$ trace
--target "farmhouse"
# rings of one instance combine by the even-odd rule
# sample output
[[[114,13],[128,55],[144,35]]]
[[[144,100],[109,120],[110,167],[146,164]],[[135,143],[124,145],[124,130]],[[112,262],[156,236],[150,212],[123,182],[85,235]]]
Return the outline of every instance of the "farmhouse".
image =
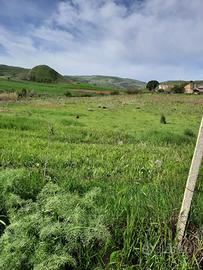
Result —
[[[159,84],[159,89],[168,90],[172,89],[174,86],[173,84]]]
[[[193,94],[198,94],[203,93],[203,85],[199,85],[192,81],[184,87],[185,91],[185,93],[191,94],[195,93]]]

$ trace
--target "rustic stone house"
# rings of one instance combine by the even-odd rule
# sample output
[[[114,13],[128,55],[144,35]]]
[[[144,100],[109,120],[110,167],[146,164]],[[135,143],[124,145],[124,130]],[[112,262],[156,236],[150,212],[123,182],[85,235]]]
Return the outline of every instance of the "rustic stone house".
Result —
[[[192,94],[198,94],[203,93],[203,85],[199,85],[192,81],[184,87],[185,91],[185,93]]]
[[[165,90],[166,91],[171,89],[175,86],[172,84],[159,84],[159,87],[157,88]]]

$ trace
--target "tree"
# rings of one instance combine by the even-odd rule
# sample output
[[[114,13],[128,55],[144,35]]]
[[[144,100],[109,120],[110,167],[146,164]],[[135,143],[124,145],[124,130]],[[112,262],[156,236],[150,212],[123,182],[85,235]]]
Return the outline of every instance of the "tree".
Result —
[[[159,82],[155,80],[152,80],[147,83],[146,88],[150,91],[152,91],[156,89],[159,84]]]

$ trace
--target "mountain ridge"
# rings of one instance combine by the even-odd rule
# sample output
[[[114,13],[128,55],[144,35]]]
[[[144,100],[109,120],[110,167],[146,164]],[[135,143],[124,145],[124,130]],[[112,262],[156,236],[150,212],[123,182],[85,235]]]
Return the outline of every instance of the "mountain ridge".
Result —
[[[93,86],[105,87],[109,87],[117,89],[141,88],[145,86],[147,84],[144,82],[139,80],[128,78],[124,78],[115,76],[95,75],[62,75],[58,73],[58,72],[54,70],[56,72],[61,76],[63,77],[64,81],[76,83],[87,83]],[[32,70],[38,66],[32,68],[32,69],[19,67],[17,66],[12,66],[0,64],[0,77],[8,78],[14,80],[28,80],[29,78],[29,74]],[[41,66],[47,66],[45,65],[38,65]],[[51,69],[48,65],[47,67]]]

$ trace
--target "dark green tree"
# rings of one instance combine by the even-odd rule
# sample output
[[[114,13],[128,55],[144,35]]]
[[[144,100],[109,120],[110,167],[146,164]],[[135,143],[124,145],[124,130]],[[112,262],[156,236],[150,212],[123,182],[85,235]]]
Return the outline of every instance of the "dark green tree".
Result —
[[[146,88],[150,91],[154,91],[157,87],[159,84],[159,82],[155,80],[152,80],[148,82],[146,86]]]

